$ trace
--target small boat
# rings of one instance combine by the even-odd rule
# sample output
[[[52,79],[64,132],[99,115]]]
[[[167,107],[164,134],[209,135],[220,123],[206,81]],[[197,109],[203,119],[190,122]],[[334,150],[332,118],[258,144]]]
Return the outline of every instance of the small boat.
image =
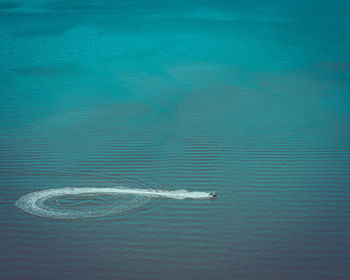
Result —
[[[217,196],[217,193],[215,192],[211,192],[209,195],[209,197],[214,198],[218,197]]]

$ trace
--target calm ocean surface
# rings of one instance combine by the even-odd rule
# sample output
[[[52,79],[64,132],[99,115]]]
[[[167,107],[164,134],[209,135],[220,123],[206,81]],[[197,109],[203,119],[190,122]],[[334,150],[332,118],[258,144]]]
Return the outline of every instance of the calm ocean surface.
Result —
[[[0,0],[0,279],[141,279],[350,279],[350,5],[348,1],[213,1],[200,1],[18,0]],[[42,201],[52,211],[74,211],[87,214],[94,210],[112,212],[108,215],[85,219],[55,219],[30,215],[15,205],[22,195],[40,190],[79,187],[109,188],[118,186],[157,191],[218,192],[218,199],[177,199],[136,195],[67,195]]]

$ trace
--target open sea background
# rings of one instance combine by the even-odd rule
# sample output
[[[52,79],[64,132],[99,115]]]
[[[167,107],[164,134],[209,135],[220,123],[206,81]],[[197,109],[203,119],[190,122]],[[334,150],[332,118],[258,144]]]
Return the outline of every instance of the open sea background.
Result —
[[[206,0],[202,1],[32,0],[0,0],[0,279],[249,279],[350,279],[350,2],[344,0],[300,1],[230,1]],[[120,185],[135,188],[218,192],[217,200],[196,200],[152,199],[129,211],[116,215],[87,219],[59,220],[31,216],[15,206],[15,202],[26,193],[52,188],[75,187],[111,187]],[[95,198],[66,197],[68,207],[108,206],[117,208],[126,201],[102,196]]]

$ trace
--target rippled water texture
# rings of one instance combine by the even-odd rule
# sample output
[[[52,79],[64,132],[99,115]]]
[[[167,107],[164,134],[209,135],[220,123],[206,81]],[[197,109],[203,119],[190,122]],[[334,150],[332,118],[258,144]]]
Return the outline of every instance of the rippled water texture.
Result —
[[[89,280],[238,279],[251,280],[350,279],[350,125],[350,66],[349,1],[211,1],[164,1],[0,0],[0,279],[82,279]],[[218,192],[218,199],[208,199],[208,193]]]

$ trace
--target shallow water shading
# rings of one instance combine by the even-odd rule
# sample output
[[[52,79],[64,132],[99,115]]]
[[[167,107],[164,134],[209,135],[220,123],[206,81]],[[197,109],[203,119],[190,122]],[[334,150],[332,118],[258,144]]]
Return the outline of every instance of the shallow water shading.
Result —
[[[349,188],[350,146],[349,45],[349,5],[343,1],[302,2],[213,1],[187,2],[52,1],[51,0],[0,4],[0,187],[0,236],[1,240],[0,273],[2,279],[170,279],[349,279],[350,233]],[[217,199],[207,199],[211,191],[219,192]],[[205,199],[180,199],[196,194]],[[119,193],[125,189],[118,186],[143,193]]]

